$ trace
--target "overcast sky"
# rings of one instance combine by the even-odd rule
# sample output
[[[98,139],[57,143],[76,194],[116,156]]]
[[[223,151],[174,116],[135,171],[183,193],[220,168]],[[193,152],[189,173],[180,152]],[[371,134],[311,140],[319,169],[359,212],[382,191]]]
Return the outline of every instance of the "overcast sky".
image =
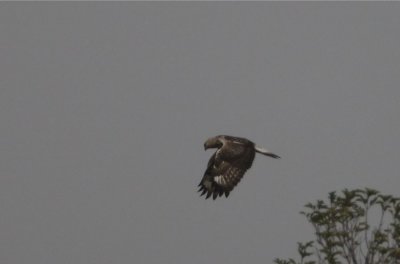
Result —
[[[210,3],[6,3],[2,2],[0,12],[0,225],[0,263],[15,264],[72,263],[76,264],[143,263],[271,263],[275,257],[296,256],[296,242],[312,239],[312,229],[299,213],[305,203],[326,197],[328,191],[364,187],[375,188],[385,193],[400,196],[400,45],[400,5],[396,3],[292,2]],[[212,151],[203,152],[204,139],[219,134],[247,137],[283,157],[280,161],[257,155],[254,165],[228,199],[204,200],[196,191]]]

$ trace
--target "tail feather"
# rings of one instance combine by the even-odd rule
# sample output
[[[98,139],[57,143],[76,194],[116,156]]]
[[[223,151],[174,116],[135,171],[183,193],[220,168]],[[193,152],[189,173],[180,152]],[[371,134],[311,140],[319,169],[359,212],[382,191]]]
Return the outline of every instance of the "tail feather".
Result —
[[[281,157],[261,147],[255,146],[255,151],[258,153],[271,157],[276,159],[280,159]]]

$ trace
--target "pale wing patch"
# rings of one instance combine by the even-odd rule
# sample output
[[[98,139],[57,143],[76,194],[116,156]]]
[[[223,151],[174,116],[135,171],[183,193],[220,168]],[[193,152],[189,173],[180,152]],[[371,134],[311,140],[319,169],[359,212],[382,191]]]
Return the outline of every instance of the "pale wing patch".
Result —
[[[217,175],[219,176],[215,176],[214,179],[215,182],[220,185],[224,185],[225,184],[225,180],[223,175]]]
[[[226,172],[224,175],[220,175],[214,176],[214,182],[223,187],[228,187],[232,188],[237,185],[237,184],[241,179],[244,173],[243,171],[238,168],[234,167],[230,167]]]

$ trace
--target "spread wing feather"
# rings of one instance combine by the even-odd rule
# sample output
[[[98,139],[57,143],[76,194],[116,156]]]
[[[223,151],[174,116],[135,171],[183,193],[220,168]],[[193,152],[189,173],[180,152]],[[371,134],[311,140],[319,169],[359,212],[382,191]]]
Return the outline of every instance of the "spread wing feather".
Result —
[[[215,152],[210,159],[205,173],[199,185],[199,191],[202,195],[206,195],[206,199],[212,196],[214,200],[219,196],[225,195],[227,198],[229,194],[240,181],[246,172],[251,166],[255,156],[255,151],[253,146],[248,146],[232,143],[234,144],[228,144]]]

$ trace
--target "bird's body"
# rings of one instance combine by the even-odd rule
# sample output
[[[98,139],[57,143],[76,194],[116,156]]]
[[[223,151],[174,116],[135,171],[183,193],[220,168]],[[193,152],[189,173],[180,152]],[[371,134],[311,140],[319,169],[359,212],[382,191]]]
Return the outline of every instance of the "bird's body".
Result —
[[[212,195],[213,199],[215,199],[223,194],[227,197],[234,187],[238,184],[245,173],[252,165],[256,152],[274,158],[280,158],[279,156],[270,152],[265,149],[256,146],[253,142],[248,139],[223,135],[210,138],[204,143],[204,149],[213,148],[217,148],[217,150],[212,156],[209,161],[204,175],[199,185],[199,191],[202,191],[201,195],[206,194],[206,199]]]

